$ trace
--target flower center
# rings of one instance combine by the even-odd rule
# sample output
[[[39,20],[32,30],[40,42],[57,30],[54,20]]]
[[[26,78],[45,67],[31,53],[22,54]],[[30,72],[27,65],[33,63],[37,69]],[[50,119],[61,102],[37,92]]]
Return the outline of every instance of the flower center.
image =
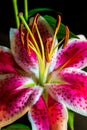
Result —
[[[31,49],[33,50],[37,57],[39,69],[39,83],[42,85],[46,82],[49,71],[49,68],[51,61],[52,58],[54,53],[57,49],[61,43],[64,39],[62,40],[58,43],[54,42],[57,41],[56,38],[56,36],[58,32],[60,25],[61,21],[61,17],[59,15],[58,18],[58,22],[55,30],[54,33],[53,37],[48,37],[45,41],[45,42],[44,44],[38,27],[37,24],[38,19],[40,15],[38,14],[37,13],[35,17],[34,17],[32,26],[30,28],[29,26],[26,22],[24,18],[22,13],[20,13],[19,16],[20,20],[21,18],[22,23],[20,25],[20,29],[19,27],[20,33],[20,38],[22,43],[25,47],[28,53],[30,53]]]

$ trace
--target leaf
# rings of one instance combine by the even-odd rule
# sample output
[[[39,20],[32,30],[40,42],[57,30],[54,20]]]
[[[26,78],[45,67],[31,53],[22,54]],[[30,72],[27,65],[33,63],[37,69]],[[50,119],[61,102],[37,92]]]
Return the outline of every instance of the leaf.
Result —
[[[2,128],[2,130],[31,130],[29,127],[23,124],[14,124],[10,125],[6,127]]]
[[[44,15],[44,17],[53,29],[55,29],[57,20],[53,17],[48,15]],[[62,22],[61,24],[57,35],[58,39],[63,39],[61,38],[65,37],[65,26]],[[78,38],[75,34],[70,31],[70,39],[71,37],[74,38]]]
[[[68,124],[71,130],[74,130],[74,112],[73,112],[70,110],[68,110],[69,119],[68,120]]]
[[[61,13],[54,10],[50,8],[33,8],[35,9],[31,9],[29,12],[28,16],[30,17],[36,14],[37,13],[46,11],[53,12],[58,13],[56,14],[61,14]]]
[[[28,16],[30,17],[36,14],[37,13],[42,12],[46,12],[47,14],[47,11],[54,13],[57,15],[60,14],[60,15],[63,14],[59,12],[54,10],[55,9],[47,8],[33,8],[35,9],[31,9],[29,12],[29,15]],[[50,25],[50,27],[51,25],[53,29],[55,29],[57,21],[53,16],[49,15],[44,15],[44,17]],[[61,38],[65,37],[65,25],[62,23],[61,23],[59,31],[57,35],[58,39],[63,39]],[[78,38],[74,33],[70,31],[70,38]]]

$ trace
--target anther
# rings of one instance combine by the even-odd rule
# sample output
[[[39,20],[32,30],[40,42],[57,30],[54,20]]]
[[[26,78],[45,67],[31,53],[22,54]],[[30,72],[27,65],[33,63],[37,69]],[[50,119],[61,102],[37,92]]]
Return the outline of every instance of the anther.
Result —
[[[24,42],[24,47],[26,48],[28,55],[30,52],[30,48],[28,44],[29,33],[26,31],[25,33]]]
[[[57,20],[57,24],[55,30],[53,39],[51,48],[50,55],[51,55],[54,49],[54,45],[57,33],[58,33],[60,27],[61,21],[61,17],[62,16],[58,15]]]
[[[58,15],[57,20],[58,21],[56,27],[54,36],[55,35],[56,36],[59,30],[61,22],[61,17],[62,16]]]
[[[68,42],[69,38],[69,29],[66,25],[65,32],[66,30],[65,40],[63,46],[63,48],[65,48]]]
[[[45,47],[45,57],[47,62],[50,62],[51,56],[50,58],[50,54],[49,56],[51,46],[52,38],[51,37],[47,39]]]
[[[32,33],[34,30],[35,24],[37,24],[38,19],[40,15],[41,14],[37,13],[34,18],[32,26]]]
[[[29,52],[28,40],[28,35],[29,37],[27,30],[24,30],[23,26],[24,27],[21,21],[19,28],[19,33],[20,39],[22,43],[26,49],[29,54],[30,50]]]

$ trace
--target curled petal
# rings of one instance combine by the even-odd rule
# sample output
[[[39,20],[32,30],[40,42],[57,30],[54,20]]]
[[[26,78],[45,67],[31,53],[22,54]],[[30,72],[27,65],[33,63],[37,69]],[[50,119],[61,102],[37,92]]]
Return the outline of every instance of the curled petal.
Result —
[[[48,114],[47,110],[46,105],[42,97],[41,96],[35,105],[31,107],[31,109],[28,113],[29,121],[30,121],[32,126],[32,130],[50,130],[49,123]]]
[[[82,91],[81,86],[79,89],[79,86],[74,86],[70,84],[52,84],[50,85],[46,85],[47,90],[49,93],[53,98],[61,103],[65,104],[66,106],[67,107],[72,110],[82,115],[87,116],[87,88],[85,94],[84,92],[84,88]]]
[[[8,93],[6,92],[3,96],[3,91],[0,95],[0,99],[3,99],[1,100],[0,101],[0,128],[1,128],[9,124],[10,124],[16,120],[21,117],[30,110],[31,105],[30,105],[32,101],[33,106],[35,102],[36,104],[35,100],[32,100],[34,94],[34,98],[36,95],[36,99],[38,99],[42,92],[42,89],[41,89],[37,87],[31,87],[29,88],[19,88],[8,92]],[[37,93],[33,93],[36,91],[37,91]]]
[[[37,20],[37,25],[42,39],[43,43],[47,43],[46,42],[46,40],[51,37],[52,37],[54,32],[53,31],[53,30],[45,19],[41,16],[39,16]],[[34,18],[33,17],[29,19],[29,23],[30,21],[29,25],[32,26]],[[36,34],[35,36],[38,44],[38,40],[40,39],[38,39]],[[35,35],[36,33],[35,32],[35,27],[33,31],[32,29],[32,33],[34,30]],[[44,45],[45,45],[46,44],[44,44]]]
[[[66,109],[64,105],[51,98],[51,97],[50,95],[48,102],[48,109],[49,117],[51,125],[51,130],[67,130],[67,126],[68,114]]]
[[[63,50],[62,48],[59,54],[58,53],[57,62],[55,68],[55,69],[59,68],[57,69],[62,69],[67,67],[82,68],[86,66],[87,64],[87,40],[79,40],[73,39],[75,40],[71,40],[71,42],[67,44],[67,45]]]
[[[17,69],[19,69],[19,67],[16,63],[11,53],[9,48],[1,46],[0,47],[0,73],[13,73],[11,72],[16,73],[17,73]]]
[[[23,44],[23,42],[22,44],[20,38],[19,34],[19,30],[15,29],[12,29],[11,27],[10,32],[10,40],[11,44],[10,42],[11,46],[11,50],[15,60],[17,63],[24,71],[29,73],[31,71],[35,73],[37,76],[38,74],[38,65],[36,55],[34,52],[30,52],[29,55],[26,49]]]

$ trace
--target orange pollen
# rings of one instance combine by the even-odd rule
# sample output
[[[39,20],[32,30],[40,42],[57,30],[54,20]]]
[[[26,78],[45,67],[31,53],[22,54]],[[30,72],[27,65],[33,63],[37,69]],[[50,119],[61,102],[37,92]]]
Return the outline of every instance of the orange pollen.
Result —
[[[69,29],[66,25],[65,31],[66,30],[65,40],[63,46],[63,48],[65,48],[68,42],[69,36]]]
[[[61,17],[62,16],[58,15],[57,20],[58,21],[56,26],[55,33],[56,35],[59,30],[61,22]]]
[[[30,51],[30,48],[28,42],[28,35],[29,37],[28,32],[26,32],[25,34],[25,38],[24,42],[25,40],[24,45],[29,55]]]
[[[51,58],[49,55],[50,53],[50,48],[52,40],[52,37],[51,37],[47,39],[45,47],[45,57],[47,62],[50,62]]]
[[[34,32],[35,23],[36,25],[37,23],[38,19],[40,15],[41,14],[37,13],[34,18],[32,26],[32,32]]]
[[[22,27],[24,27],[22,23],[20,23],[19,31],[20,39],[22,43],[26,49],[29,55],[30,51],[30,49],[28,43],[28,38],[29,34],[27,30],[25,29],[24,31],[24,28]]]

